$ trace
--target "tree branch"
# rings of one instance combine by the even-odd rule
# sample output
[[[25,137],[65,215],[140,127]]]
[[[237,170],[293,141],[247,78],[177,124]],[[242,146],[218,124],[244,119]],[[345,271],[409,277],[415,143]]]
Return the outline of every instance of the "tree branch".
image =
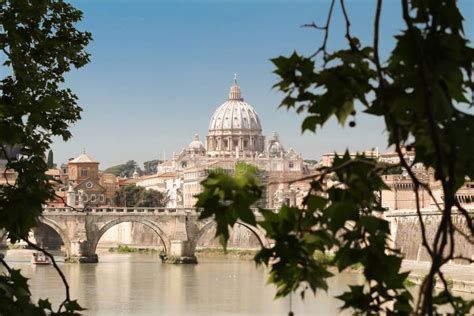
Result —
[[[324,37],[322,45],[320,46],[316,52],[312,54],[309,58],[313,58],[317,56],[318,54],[322,52],[324,61],[325,62],[327,55],[327,53],[326,48],[329,34],[330,26],[335,0],[331,0],[331,3],[326,22],[325,26],[322,27],[318,26],[313,22],[309,24],[302,25],[302,27],[311,27],[319,30],[323,30],[324,32]]]
[[[38,251],[40,251],[48,257],[50,258],[55,269],[59,275],[63,283],[65,290],[65,296],[66,296],[64,300],[60,305],[58,309],[58,313],[59,313],[65,304],[71,301],[70,296],[69,285],[66,278],[64,274],[59,267],[54,257],[51,253],[47,251],[43,248],[37,245],[26,238],[20,238],[24,241],[31,247]]]
[[[4,254],[0,253],[0,261],[2,265],[6,268],[9,273],[11,273],[11,271],[12,271],[10,266],[8,265],[4,259]]]
[[[350,31],[351,24],[350,21],[345,5],[345,1],[344,0],[340,0],[340,3],[344,18],[346,26],[346,29],[345,36],[348,41],[351,48],[351,49],[356,50],[358,50],[353,40],[353,38]]]

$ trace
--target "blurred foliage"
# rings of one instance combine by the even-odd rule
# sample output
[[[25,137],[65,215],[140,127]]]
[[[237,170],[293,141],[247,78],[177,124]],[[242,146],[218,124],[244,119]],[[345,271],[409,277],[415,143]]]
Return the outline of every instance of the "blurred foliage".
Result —
[[[41,216],[43,203],[54,197],[54,192],[45,173],[48,167],[44,154],[50,147],[53,137],[58,136],[67,141],[71,136],[69,125],[80,119],[81,108],[77,105],[77,97],[65,86],[64,76],[72,67],[80,68],[89,62],[89,56],[84,50],[91,39],[91,33],[78,31],[74,26],[82,17],[82,12],[62,1],[44,0],[7,0],[0,2],[0,49],[3,77],[0,82],[0,149],[7,160],[6,168],[16,172],[17,176],[15,183],[10,183],[0,186],[0,229],[6,230],[11,241],[15,242],[22,238],[27,238],[29,231],[36,226],[38,217]],[[17,270],[8,270],[0,279],[0,315],[72,315],[81,310],[80,306],[68,296],[57,312],[52,312],[50,302],[41,299],[37,304],[32,303],[26,280]],[[13,155],[8,152],[12,148],[18,148],[18,155]],[[2,263],[6,268],[8,264],[2,259]]]
[[[474,134],[472,70],[474,53],[463,33],[463,18],[455,2],[450,0],[402,0],[401,4],[406,27],[395,36],[396,46],[386,61],[380,61],[378,54],[378,33],[382,1],[378,0],[375,15],[374,43],[364,46],[350,31],[350,21],[343,1],[338,2],[346,22],[346,37],[349,48],[330,52],[326,50],[331,18],[335,1],[331,2],[326,26],[319,26],[314,23],[306,25],[325,32],[324,43],[311,57],[305,57],[295,52],[288,57],[282,56],[272,59],[279,82],[273,86],[285,94],[280,106],[305,114],[301,130],[315,132],[333,117],[343,126],[354,127],[358,108],[363,107],[363,115],[374,115],[384,120],[387,132],[387,146],[395,145],[401,164],[397,166],[383,164],[360,154],[351,158],[348,152],[336,157],[330,168],[320,168],[311,183],[311,189],[300,207],[282,206],[278,211],[258,209],[264,220],[257,221],[251,208],[261,195],[261,187],[255,182],[253,169],[235,177],[213,172],[202,183],[204,190],[199,196],[197,206],[203,208],[201,219],[212,217],[217,221],[216,236],[220,238],[224,247],[229,237],[229,229],[238,221],[261,227],[275,244],[270,248],[262,248],[255,258],[256,262],[269,266],[269,281],[277,287],[277,297],[285,296],[298,290],[303,298],[306,291],[328,290],[327,278],[334,274],[329,269],[334,266],[340,272],[352,267],[362,267],[365,283],[350,286],[349,290],[338,296],[343,302],[342,309],[349,309],[356,314],[376,315],[381,314],[435,314],[439,305],[449,304],[454,312],[460,314],[467,313],[474,304],[451,294],[448,289],[436,295],[433,281],[436,275],[442,277],[441,266],[452,258],[455,241],[447,242],[454,234],[451,218],[452,206],[457,206],[454,194],[468,177],[474,179]],[[421,287],[417,305],[406,287],[408,272],[400,272],[402,257],[398,250],[391,248],[389,223],[383,218],[384,210],[379,203],[378,192],[388,189],[380,176],[407,171],[417,188],[423,185],[403,158],[402,147],[414,148],[415,160],[434,170],[436,179],[443,184],[442,219],[431,243],[424,243],[432,259],[431,269]],[[334,253],[334,259],[323,261],[316,259],[318,253]],[[467,213],[463,213],[468,226],[472,221]]]

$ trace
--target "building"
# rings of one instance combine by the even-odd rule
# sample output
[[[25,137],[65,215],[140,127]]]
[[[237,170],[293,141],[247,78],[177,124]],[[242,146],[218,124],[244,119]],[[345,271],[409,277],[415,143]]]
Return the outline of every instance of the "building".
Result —
[[[110,179],[102,177],[102,183],[99,171],[99,162],[94,160],[83,151],[83,153],[77,157],[69,161],[67,165],[67,177],[65,174],[65,182],[67,185],[67,205],[74,207],[97,206],[110,204],[110,199],[111,191],[107,192],[107,188],[102,185],[103,184],[110,187]],[[63,165],[61,169],[65,169]]]
[[[408,172],[400,166],[400,159],[398,153],[394,152],[379,153],[377,149],[363,152],[366,157],[374,159],[382,163],[399,166],[392,168],[382,175],[382,178],[389,188],[380,192],[381,203],[383,207],[390,210],[413,209],[417,208],[416,195],[414,190],[415,186]],[[426,168],[423,164],[415,161],[415,152],[402,148],[403,159],[410,165],[413,172],[424,185],[418,189],[419,205],[420,208],[436,208],[436,204],[443,205],[443,190],[440,182],[435,179],[434,169]],[[456,197],[460,204],[466,207],[474,205],[474,183],[467,178],[465,183],[456,193]],[[331,167],[333,163],[335,154],[324,154],[318,164],[318,167]],[[304,183],[298,183],[300,184],[292,183],[290,187],[305,187]],[[351,157],[355,157],[356,153],[350,153]],[[290,188],[289,193],[297,191]],[[328,185],[332,180],[328,179]],[[285,198],[291,198],[291,195]]]
[[[205,179],[211,170],[223,169],[230,173],[234,172],[237,162],[243,162],[256,166],[261,172],[260,179],[265,188],[262,206],[275,208],[287,201],[283,197],[288,195],[289,187],[273,184],[279,181],[295,180],[309,173],[310,167],[293,149],[286,150],[277,133],[273,132],[271,137],[267,142],[263,132],[261,121],[256,111],[249,103],[245,102],[240,87],[234,77],[234,81],[230,88],[228,99],[219,105],[211,117],[204,144],[200,139],[198,134],[194,135],[188,146],[178,153],[174,153],[171,159],[165,161],[157,166],[157,174],[153,176],[141,177],[137,185],[162,190],[164,181],[162,175],[169,173],[174,175],[174,182],[166,187],[170,198],[169,206],[193,207],[196,202],[196,195],[203,191],[200,182]]]
[[[323,167],[331,167],[336,156],[336,153],[325,153],[327,154],[323,154],[320,160],[317,165],[318,168]],[[363,152],[349,153],[350,157],[354,158],[358,155],[365,155],[366,158],[378,159],[380,158],[380,154],[379,153],[378,148],[370,150],[367,150]],[[342,156],[345,154],[343,153],[337,153],[338,156]]]
[[[382,177],[389,189],[381,191],[382,206],[390,210],[405,209],[414,209],[417,207],[413,181],[407,171],[401,168],[397,168]],[[443,205],[443,189],[440,181],[436,181],[434,170],[426,167],[421,163],[415,163],[415,152],[402,149],[403,156],[408,165],[412,166],[412,171],[421,182],[424,183],[424,187],[419,187],[419,204],[420,208],[436,208],[436,205]],[[474,206],[474,183],[470,179],[466,179],[466,183],[455,193],[456,198],[463,207]],[[400,160],[397,152],[388,152],[380,155],[380,161],[385,163],[394,164],[399,164]],[[430,194],[426,188],[430,188],[431,194]]]

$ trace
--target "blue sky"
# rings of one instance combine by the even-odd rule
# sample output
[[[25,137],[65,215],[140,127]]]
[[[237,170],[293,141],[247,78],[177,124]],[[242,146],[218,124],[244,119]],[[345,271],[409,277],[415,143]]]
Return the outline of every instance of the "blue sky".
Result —
[[[269,59],[281,55],[291,54],[293,50],[308,54],[316,50],[322,39],[322,33],[299,26],[309,22],[324,23],[330,1],[276,0],[233,1],[229,0],[162,1],[128,0],[77,0],[71,2],[84,12],[84,18],[78,28],[92,32],[94,40],[87,48],[93,61],[83,69],[70,71],[65,84],[76,92],[83,108],[82,119],[72,127],[73,138],[66,143],[57,139],[53,145],[56,164],[80,154],[83,148],[105,168],[132,159],[139,162],[166,157],[188,145],[195,132],[204,140],[212,113],[226,98],[234,73],[238,73],[239,80],[245,100],[253,106],[259,114],[265,135],[270,136],[272,131],[277,131],[285,147],[294,149],[308,159],[319,159],[322,153],[345,150],[363,150],[377,147],[382,151],[386,150],[383,122],[365,115],[358,115],[356,128],[341,128],[334,120],[315,134],[306,133],[302,136],[300,126],[303,116],[277,108],[283,96],[271,87],[278,79],[272,72],[274,68]],[[371,41],[374,9],[372,0],[348,0],[347,4],[352,23],[352,33],[365,41]],[[402,27],[399,1],[387,0],[383,9],[381,36],[381,54],[386,57],[394,45],[393,37]],[[337,5],[331,28],[329,48],[341,48],[344,44],[344,23]],[[474,2],[467,0],[460,3],[463,15],[470,22],[465,23],[466,32],[471,39],[473,32]]]

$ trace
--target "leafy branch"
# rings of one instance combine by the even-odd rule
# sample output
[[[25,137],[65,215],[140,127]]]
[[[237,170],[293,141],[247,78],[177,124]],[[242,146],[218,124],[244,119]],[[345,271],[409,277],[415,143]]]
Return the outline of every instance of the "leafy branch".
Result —
[[[301,177],[299,181],[313,181],[302,206],[294,207],[283,205],[278,213],[260,208],[264,220],[257,223],[275,243],[271,249],[262,249],[256,256],[256,261],[270,266],[270,281],[277,286],[277,296],[285,296],[300,288],[313,290],[327,289],[328,265],[314,260],[313,253],[330,251],[336,255],[329,264],[342,271],[353,265],[363,265],[364,285],[351,286],[349,291],[338,297],[345,302],[343,308],[351,308],[358,314],[391,313],[433,315],[440,305],[449,304],[456,313],[468,312],[474,304],[452,294],[441,270],[442,266],[455,258],[462,260],[467,259],[455,252],[456,236],[460,236],[471,244],[474,235],[473,222],[469,213],[456,198],[456,191],[468,180],[474,178],[474,165],[470,140],[474,139],[474,116],[453,107],[472,106],[472,64],[474,53],[463,33],[463,18],[455,2],[446,0],[432,1],[401,0],[402,15],[406,28],[395,36],[396,45],[387,61],[382,61],[379,55],[379,36],[383,1],[377,0],[375,6],[373,43],[365,47],[351,33],[349,16],[344,0],[339,1],[346,27],[345,36],[348,42],[348,49],[327,52],[330,25],[336,1],[331,1],[326,23],[322,26],[313,22],[304,26],[325,32],[321,45],[309,58],[295,53],[287,57],[282,56],[272,59],[281,80],[273,86],[286,94],[280,106],[306,113],[301,130],[315,132],[333,116],[344,126],[349,115],[354,116],[356,102],[365,107],[364,113],[382,118],[386,124],[388,146],[394,146],[401,168],[407,172],[412,182],[422,243],[432,261],[429,273],[423,280],[417,301],[413,304],[413,299],[403,284],[408,274],[400,271],[402,257],[399,251],[390,246],[388,224],[383,218],[384,210],[376,193],[388,189],[381,176],[390,169],[360,154],[352,159],[348,153],[335,157],[332,167]],[[221,178],[211,174],[203,183],[204,193],[199,196],[198,206],[204,207],[203,217],[215,217],[218,227],[216,236],[222,236],[225,243],[229,228],[238,220],[242,220],[236,200],[248,187],[231,179]],[[420,201],[421,192],[427,192],[438,209],[441,219],[432,238],[428,236]],[[441,184],[442,202],[437,199],[430,185],[433,180]],[[461,216],[466,224],[468,233],[453,224],[453,216]],[[445,290],[435,295],[434,287],[438,276]],[[415,157],[411,164],[406,159],[404,149],[411,150]],[[322,52],[323,68],[315,70],[316,60]],[[247,200],[246,208],[259,199],[258,194]],[[425,168],[421,173],[415,167],[421,163]],[[337,181],[332,185],[327,181],[329,177]],[[227,213],[232,205],[230,222]],[[348,126],[356,126],[353,120]],[[470,92],[471,100],[465,98]]]
[[[37,1],[23,1],[7,0],[0,3],[0,23],[2,30],[0,37],[0,49],[6,57],[1,66],[5,77],[0,79],[0,144],[1,150],[7,161],[3,175],[6,179],[7,170],[15,173],[15,182],[0,186],[0,228],[6,231],[12,242],[24,240],[32,247],[44,253],[51,259],[65,286],[66,298],[55,313],[47,300],[40,300],[37,304],[31,303],[31,296],[26,279],[21,275],[19,270],[7,269],[8,275],[0,276],[0,314],[11,315],[76,315],[82,309],[76,302],[70,299],[67,281],[51,254],[31,242],[25,237],[37,224],[47,201],[54,199],[55,195],[50,178],[45,173],[48,168],[43,155],[49,149],[54,135],[66,140],[72,137],[68,126],[80,119],[81,109],[77,103],[78,97],[64,85],[64,75],[73,68],[81,68],[89,62],[90,56],[84,49],[92,39],[90,33],[78,30],[74,27],[82,18],[82,12],[65,2],[53,0]],[[21,154],[16,159],[10,159],[6,148],[18,148]],[[2,264],[6,267],[6,263],[2,257]]]

